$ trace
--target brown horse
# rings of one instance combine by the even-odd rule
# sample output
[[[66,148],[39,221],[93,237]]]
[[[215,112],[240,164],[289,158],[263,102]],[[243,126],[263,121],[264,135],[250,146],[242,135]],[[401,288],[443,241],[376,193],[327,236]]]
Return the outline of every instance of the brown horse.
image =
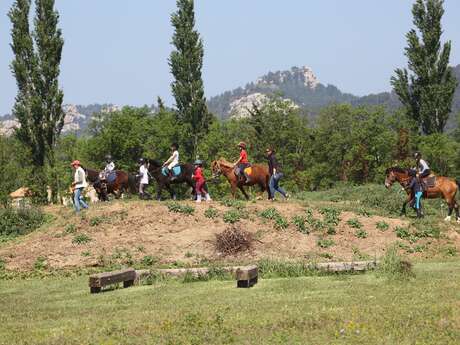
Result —
[[[460,182],[450,178],[441,176],[437,176],[435,186],[427,189],[424,193],[424,197],[429,199],[442,198],[447,202],[449,210],[448,211],[448,215],[445,219],[445,221],[450,221],[451,219],[452,212],[455,208],[457,221],[460,224],[460,215],[459,206],[456,201],[456,195],[460,186]],[[408,196],[402,207],[401,214],[406,215],[406,205],[412,202],[414,198],[412,191],[407,189],[409,183],[411,178],[410,170],[397,167],[393,167],[386,170],[385,187],[390,188],[396,180],[405,189]]]
[[[247,200],[249,197],[244,188],[244,186],[249,186],[258,185],[263,193],[265,190],[268,194],[268,198],[270,198],[270,194],[268,184],[270,176],[267,165],[257,164],[251,164],[252,172],[250,175],[250,179],[249,183],[241,181],[239,177],[235,173],[234,168],[234,164],[225,160],[221,158],[212,162],[211,166],[213,178],[217,178],[221,175],[225,176],[230,184],[233,197],[236,198],[236,192],[238,187]]]
[[[110,183],[102,183],[99,177],[99,171],[92,169],[88,168],[84,168],[89,182],[92,183],[101,201],[108,201],[108,195],[113,194],[118,200],[124,192],[136,193],[137,191],[136,187],[137,183],[135,176],[129,174],[123,171],[119,170],[115,170],[116,176],[114,181]]]

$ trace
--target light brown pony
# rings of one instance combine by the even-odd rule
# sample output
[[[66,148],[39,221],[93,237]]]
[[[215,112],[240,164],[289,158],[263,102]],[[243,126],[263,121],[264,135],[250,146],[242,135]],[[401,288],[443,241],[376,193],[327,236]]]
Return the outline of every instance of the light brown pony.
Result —
[[[457,221],[460,224],[460,215],[459,206],[456,201],[456,195],[460,186],[460,182],[450,178],[437,175],[435,185],[436,186],[428,188],[424,193],[423,197],[429,199],[442,198],[447,202],[449,210],[448,211],[448,215],[445,219],[445,221],[450,221],[451,219],[452,212],[455,208]],[[410,170],[397,167],[393,167],[386,170],[385,187],[390,188],[396,180],[405,190],[408,196],[402,207],[401,214],[406,215],[406,205],[412,202],[414,198],[412,191],[407,189],[407,187],[410,182],[411,177]]]
[[[231,186],[232,196],[236,199],[236,192],[238,187],[247,200],[249,197],[244,188],[244,186],[250,186],[257,185],[260,187],[262,194],[265,190],[268,194],[268,198],[270,198],[270,194],[268,185],[269,181],[269,173],[267,165],[257,164],[251,164],[252,170],[249,183],[241,181],[239,177],[235,175],[234,164],[222,158],[212,162],[211,167],[213,178],[217,178],[221,175],[224,175],[227,179]]]

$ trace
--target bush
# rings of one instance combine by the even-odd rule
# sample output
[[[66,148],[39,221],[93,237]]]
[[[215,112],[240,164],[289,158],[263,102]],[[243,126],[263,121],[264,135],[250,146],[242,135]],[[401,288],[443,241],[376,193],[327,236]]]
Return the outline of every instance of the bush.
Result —
[[[223,215],[223,220],[226,224],[227,223],[233,224],[237,222],[242,218],[241,215],[240,211],[236,210],[228,210],[230,211],[226,211]]]
[[[85,244],[91,241],[92,240],[88,235],[84,234],[77,234],[79,235],[75,235],[72,241],[72,243],[79,245]]]
[[[279,230],[283,230],[287,228],[289,225],[288,221],[283,217],[281,215],[275,218],[275,223],[274,227]]]
[[[366,238],[368,237],[368,233],[363,229],[359,229],[355,232],[355,236],[358,238]]]
[[[294,224],[298,231],[304,234],[309,234],[310,232],[306,224],[306,219],[302,216],[294,216],[292,223]]]
[[[36,208],[22,208],[18,209],[7,208],[3,209],[0,209],[0,236],[13,237],[27,234],[35,230],[45,223],[46,218],[40,209]]]
[[[398,238],[405,239],[409,239],[411,238],[411,234],[410,232],[407,228],[398,226],[398,227],[395,228],[395,232]]]
[[[147,255],[142,258],[141,263],[144,267],[145,266],[149,267],[154,265],[154,264],[158,262],[158,259],[153,256],[149,255]]]
[[[351,227],[357,229],[361,229],[363,226],[361,222],[356,218],[352,218],[347,221],[347,224]]]
[[[66,234],[72,234],[76,232],[76,228],[75,224],[68,224],[65,228],[65,230],[64,230]]]
[[[392,280],[406,280],[416,276],[415,275],[412,269],[412,265],[409,261],[405,260],[398,254],[398,246],[394,245],[388,248],[379,265],[377,270],[377,274]]]
[[[194,213],[195,209],[193,207],[186,205],[181,205],[180,203],[176,202],[171,202],[167,204],[168,209],[170,212],[186,214],[186,215],[190,215]]]
[[[252,246],[253,238],[252,234],[248,232],[243,230],[239,227],[232,225],[226,229],[221,233],[216,235],[216,250],[221,253],[225,255],[233,255],[243,251],[249,250]]]
[[[324,222],[330,225],[332,225],[336,226],[339,224],[341,211],[334,208],[328,207],[326,208],[322,208],[320,211],[324,218]]]
[[[213,219],[217,217],[218,217],[218,210],[212,207],[210,207],[204,212],[204,216],[207,218]]]
[[[277,219],[276,218],[281,216],[279,212],[274,208],[268,208],[259,213],[259,215],[263,218],[271,220]]]
[[[389,224],[384,221],[380,221],[376,224],[376,228],[381,231],[383,232],[389,229]]]
[[[328,248],[335,245],[335,242],[331,239],[321,239],[317,241],[317,245],[322,248]]]

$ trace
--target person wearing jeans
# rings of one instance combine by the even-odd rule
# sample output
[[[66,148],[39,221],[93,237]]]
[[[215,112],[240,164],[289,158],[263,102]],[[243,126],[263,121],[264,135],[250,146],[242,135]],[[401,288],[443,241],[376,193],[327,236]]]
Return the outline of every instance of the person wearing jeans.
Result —
[[[83,190],[87,187],[86,176],[85,172],[81,166],[80,162],[78,160],[74,160],[71,165],[74,170],[75,170],[74,181],[72,185],[74,189],[74,207],[76,212],[79,213],[81,208],[88,209],[88,206],[84,200],[82,194]]]
[[[272,148],[267,148],[266,152],[267,156],[270,176],[269,183],[270,196],[270,200],[274,200],[276,191],[280,193],[285,199],[289,196],[283,188],[279,186],[279,182],[284,175],[281,171],[275,155],[275,150]]]

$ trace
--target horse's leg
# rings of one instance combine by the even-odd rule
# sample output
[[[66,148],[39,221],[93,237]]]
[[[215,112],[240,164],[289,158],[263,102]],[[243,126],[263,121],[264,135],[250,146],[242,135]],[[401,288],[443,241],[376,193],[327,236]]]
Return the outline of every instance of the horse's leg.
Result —
[[[238,187],[245,197],[247,201],[248,199],[249,201],[249,197],[248,195],[244,189],[244,186],[240,184],[238,184]]]
[[[448,205],[448,214],[446,218],[444,219],[446,222],[450,222],[451,221],[451,217],[453,209],[454,209],[455,205],[456,204],[455,199],[445,198],[446,201]]]
[[[173,189],[169,183],[167,184],[166,185],[166,189],[169,191],[171,199],[176,200],[177,198]]]
[[[157,201],[161,201],[161,197],[163,186],[163,184],[158,182],[157,183],[157,193],[156,197]]]

